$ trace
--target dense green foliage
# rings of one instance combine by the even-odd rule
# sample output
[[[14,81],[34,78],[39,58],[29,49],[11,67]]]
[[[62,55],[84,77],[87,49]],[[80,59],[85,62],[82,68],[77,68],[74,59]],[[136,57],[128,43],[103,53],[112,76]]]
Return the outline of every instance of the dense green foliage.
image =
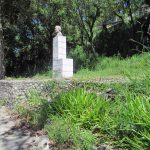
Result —
[[[85,64],[86,68],[84,68],[84,66],[74,74],[73,80],[77,80],[75,81],[82,80],[90,80],[99,81],[102,79],[110,79],[115,80],[119,79],[123,81],[127,79],[127,77],[133,79],[141,79],[150,74],[150,53],[143,53],[139,55],[134,55],[131,57],[126,58],[124,59],[119,56],[109,57],[102,56],[97,58],[97,62],[94,65],[96,66],[93,68],[88,68],[88,58],[87,61]],[[44,71],[33,76],[33,78],[38,79],[50,79],[48,78],[52,77],[52,71],[50,70],[48,71]],[[82,60],[84,60],[85,55],[79,55],[81,56],[77,58],[80,63],[82,63]],[[80,54],[80,46],[79,49],[75,52],[79,52]]]
[[[90,150],[94,143],[96,145],[105,144],[109,144],[116,147],[121,147],[135,149],[143,149],[148,150],[149,146],[150,136],[150,128],[149,124],[150,120],[150,107],[149,100],[150,82],[149,78],[146,78],[142,81],[132,81],[131,83],[123,84],[115,84],[99,86],[102,88],[97,88],[98,91],[95,90],[90,92],[90,89],[85,86],[84,89],[78,88],[58,95],[53,102],[49,103],[42,99],[34,93],[32,93],[28,103],[22,106],[18,105],[17,110],[29,118],[34,128],[38,126],[43,127],[45,124],[45,129],[48,133],[50,139],[54,140],[58,147],[62,148],[65,145],[71,148],[86,149]],[[115,91],[115,98],[108,98],[103,96],[103,94],[97,96],[97,92],[105,92],[105,88],[106,89],[110,87]],[[96,86],[92,87],[90,84],[91,89]],[[42,117],[42,119],[38,120]]]
[[[113,73],[119,64],[124,70],[130,79],[130,82],[118,83],[106,83],[92,82],[72,81],[71,83],[67,82],[53,81],[48,82],[40,93],[32,91],[27,101],[22,104],[21,102],[17,103],[16,108],[19,113],[28,119],[32,126],[37,129],[42,128],[47,132],[50,139],[55,142],[54,146],[60,149],[84,149],[91,150],[93,146],[100,146],[109,145],[116,148],[133,149],[142,150],[140,149],[148,150],[150,146],[150,102],[149,104],[150,96],[150,89],[149,66],[147,65],[149,61],[149,53],[144,53],[146,54],[137,57],[135,56],[125,61],[117,58],[110,59],[108,58],[103,58],[104,62],[100,64],[105,68],[102,72],[111,68]],[[108,61],[112,62],[112,66],[108,66]]]
[[[6,73],[8,75],[23,75],[27,76],[48,68],[50,66],[52,59],[52,43],[54,27],[56,25],[61,25],[63,30],[63,34],[67,36],[68,53],[75,59],[76,70],[82,66],[93,66],[95,60],[98,54],[112,55],[120,53],[123,57],[134,53],[129,50],[134,49],[141,51],[144,47],[139,44],[133,44],[128,40],[131,39],[138,40],[140,43],[148,45],[142,39],[149,40],[149,37],[147,33],[148,29],[147,24],[149,24],[148,18],[143,21],[140,21],[139,18],[144,16],[139,16],[137,12],[139,11],[143,1],[141,0],[122,0],[118,1],[111,0],[107,1],[103,0],[82,0],[83,1],[75,0],[45,0],[41,1],[37,0],[11,0],[13,1],[5,0],[1,0],[2,27],[3,31],[5,47],[4,46]],[[122,24],[119,28],[114,26],[115,20]],[[141,22],[142,28],[141,27],[135,28],[136,22]],[[136,32],[141,30],[140,34],[137,35]],[[142,46],[138,50],[138,45]],[[125,29],[122,33],[122,28]],[[122,34],[126,35],[128,36],[122,36]],[[131,28],[128,30],[125,28]],[[78,55],[82,55],[79,58]]]
[[[99,57],[98,60],[97,64],[95,65],[95,69],[82,69],[77,72],[74,76],[74,79],[81,80],[98,80],[104,77],[115,78],[121,78],[123,77],[125,79],[127,77],[135,79],[141,79],[146,76],[149,76],[150,72],[150,53],[144,53],[140,55],[134,55],[134,56],[123,59],[119,57]]]

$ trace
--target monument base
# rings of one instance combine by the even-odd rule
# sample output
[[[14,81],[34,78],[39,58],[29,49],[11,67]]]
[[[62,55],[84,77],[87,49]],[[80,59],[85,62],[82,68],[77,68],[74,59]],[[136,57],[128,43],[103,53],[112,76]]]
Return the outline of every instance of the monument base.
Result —
[[[73,59],[60,59],[56,60],[53,60],[53,78],[72,78],[73,76]]]

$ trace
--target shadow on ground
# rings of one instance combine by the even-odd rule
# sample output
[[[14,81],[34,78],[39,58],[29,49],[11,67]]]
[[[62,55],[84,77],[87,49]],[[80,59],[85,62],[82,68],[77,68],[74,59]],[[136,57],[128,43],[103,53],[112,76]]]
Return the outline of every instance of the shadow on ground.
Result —
[[[5,107],[1,107],[0,110],[0,150],[42,150],[48,150],[50,149],[48,143],[48,139],[45,135],[41,136],[38,136],[32,133],[32,132],[25,128],[20,128],[16,127],[16,122],[13,120],[11,118]]]

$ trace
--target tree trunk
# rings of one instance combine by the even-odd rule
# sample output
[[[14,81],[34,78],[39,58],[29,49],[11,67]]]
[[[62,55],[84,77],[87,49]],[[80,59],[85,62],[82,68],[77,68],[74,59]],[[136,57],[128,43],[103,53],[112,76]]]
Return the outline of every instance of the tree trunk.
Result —
[[[3,36],[2,21],[2,0],[0,0],[0,79],[3,79],[5,76],[4,59],[4,55],[3,42]]]

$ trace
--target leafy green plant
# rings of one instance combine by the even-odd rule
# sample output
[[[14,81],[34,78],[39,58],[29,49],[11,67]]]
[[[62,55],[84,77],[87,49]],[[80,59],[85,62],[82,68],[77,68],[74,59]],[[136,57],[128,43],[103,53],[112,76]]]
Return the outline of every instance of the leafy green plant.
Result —
[[[91,83],[79,82],[73,82],[69,89],[65,82],[64,84],[52,82],[46,85],[48,89],[47,92],[50,92],[52,88],[52,90],[53,100],[49,103],[40,96],[42,95],[35,91],[34,91],[29,94],[28,100],[26,105],[24,105],[18,109],[22,114],[31,116],[31,123],[34,125],[40,124],[40,127],[44,127],[48,134],[50,138],[55,141],[57,146],[61,149],[65,147],[75,149],[91,149],[92,145],[96,144],[97,145],[104,144],[108,143],[114,147],[118,147],[134,149],[141,149],[147,150],[150,146],[150,101],[149,88],[150,82],[149,78],[146,74],[143,80],[131,79],[131,82],[124,83],[106,84]],[[116,92],[112,93],[107,93],[108,88],[112,89]],[[106,96],[104,96],[108,94],[113,94],[114,98],[112,99]]]
[[[78,69],[82,68],[82,67],[86,66],[87,62],[88,61],[87,56],[85,52],[81,46],[77,45],[76,48],[72,49],[69,54],[74,60],[75,62],[75,68]]]
[[[115,146],[132,147],[136,146],[132,144],[132,140],[137,137],[137,139],[141,140],[142,145],[146,148],[149,143],[149,134],[150,128],[149,124],[150,118],[149,119],[150,114],[150,110],[149,97],[137,94],[133,91],[129,91],[128,86],[124,90],[120,90],[120,93],[124,94],[125,99],[119,96],[116,96],[115,101],[107,100],[103,98],[95,96],[95,94],[86,92],[84,89],[76,89],[62,94],[57,97],[55,101],[51,105],[51,110],[53,115],[58,115],[62,117],[70,118],[74,124],[76,124],[85,129],[90,129],[94,133],[102,135],[107,135],[106,140],[113,142]],[[130,141],[126,139],[130,139]],[[144,129],[144,134],[143,132]]]
[[[93,148],[92,147],[95,141],[95,137],[92,133],[91,131],[87,130],[83,130],[77,125],[73,124],[69,118],[60,117],[56,116],[51,116],[50,119],[50,124],[48,124],[45,126],[45,130],[46,130],[50,139],[54,140],[56,144],[59,149],[65,149],[69,148],[74,149],[85,149],[89,150]]]
[[[102,120],[103,117],[105,117],[105,112],[107,112],[107,107],[109,107],[109,103],[103,99],[96,97],[96,95],[91,93],[91,94],[87,92],[83,89],[75,89],[75,90],[67,92],[68,93],[63,93],[57,97],[55,101],[51,104],[52,110],[52,111],[54,114],[65,115],[69,115],[70,119],[71,117],[73,121],[87,127],[88,128],[90,128],[92,124],[96,122],[100,119]]]

